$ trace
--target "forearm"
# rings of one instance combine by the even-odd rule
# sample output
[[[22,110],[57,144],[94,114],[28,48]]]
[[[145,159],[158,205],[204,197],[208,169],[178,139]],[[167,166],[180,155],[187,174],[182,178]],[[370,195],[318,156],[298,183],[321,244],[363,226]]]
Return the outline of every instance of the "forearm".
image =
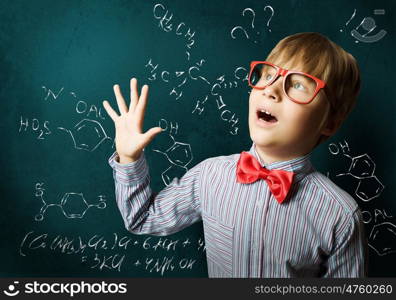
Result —
[[[148,219],[150,203],[154,199],[150,184],[149,176],[146,176],[143,180],[133,185],[126,185],[115,180],[115,188],[116,202],[124,222],[125,228],[129,231],[136,234],[150,234],[150,231],[143,232],[140,225],[149,221]],[[154,220],[150,220],[151,223]]]
[[[129,161],[130,160],[120,157],[115,153],[109,160],[110,165],[113,167],[113,174],[115,185],[115,192],[116,202],[124,222],[126,229],[134,233],[141,233],[137,227],[137,225],[143,222],[148,214],[150,199],[152,195],[152,191],[150,187],[150,179],[148,169],[144,155],[142,153],[138,159]]]
[[[180,179],[174,178],[172,182],[157,194],[153,192],[150,186],[151,181],[147,164],[143,152],[138,160],[132,163],[125,165],[118,164],[114,159],[114,154],[109,161],[114,170],[114,174],[116,198],[117,205],[121,213],[126,229],[133,233],[138,234],[167,235],[177,232],[197,221],[201,218],[200,212],[199,195],[199,186],[200,164],[190,170]]]

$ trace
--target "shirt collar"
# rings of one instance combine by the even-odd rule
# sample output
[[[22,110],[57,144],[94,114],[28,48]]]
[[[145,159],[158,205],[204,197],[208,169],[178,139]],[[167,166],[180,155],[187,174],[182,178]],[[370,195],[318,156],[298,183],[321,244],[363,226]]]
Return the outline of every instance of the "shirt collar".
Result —
[[[310,160],[311,153],[306,154],[306,155],[289,160],[285,161],[279,161],[267,164],[262,161],[256,150],[255,142],[253,143],[249,151],[249,153],[256,157],[262,166],[269,170],[276,169],[280,170],[291,171],[295,173],[297,177],[296,179],[300,179],[307,174],[313,171],[313,167]]]

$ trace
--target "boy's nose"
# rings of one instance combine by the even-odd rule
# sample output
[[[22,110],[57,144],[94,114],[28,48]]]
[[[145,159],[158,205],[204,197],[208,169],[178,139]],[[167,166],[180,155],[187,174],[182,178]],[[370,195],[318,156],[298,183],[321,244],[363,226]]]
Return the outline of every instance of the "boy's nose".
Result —
[[[263,95],[267,97],[272,100],[273,100],[277,102],[281,100],[283,91],[282,92],[283,81],[283,77],[281,76],[279,76],[272,84],[266,87],[263,91]]]

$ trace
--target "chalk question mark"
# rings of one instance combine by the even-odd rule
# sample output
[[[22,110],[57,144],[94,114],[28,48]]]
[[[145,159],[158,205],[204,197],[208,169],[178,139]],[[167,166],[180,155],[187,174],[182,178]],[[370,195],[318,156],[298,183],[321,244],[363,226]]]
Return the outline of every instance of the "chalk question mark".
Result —
[[[255,13],[253,10],[254,9],[249,8],[245,8],[242,13],[243,16],[245,16],[245,12],[251,12],[252,16],[252,20],[251,25],[252,29],[254,29]],[[256,39],[254,42],[255,43],[257,43]],[[259,34],[259,32],[256,32],[256,34]]]
[[[246,30],[241,26],[235,26],[231,31],[231,36],[234,40],[236,38],[234,32],[239,29],[240,31],[241,29],[248,40],[249,38],[249,36]],[[245,8],[242,12],[242,16],[245,16],[246,11],[247,12],[251,12],[252,16],[251,27],[254,28],[255,15],[254,11],[250,8]]]
[[[255,15],[254,11],[250,8],[245,8],[242,13],[242,16],[245,16],[245,12],[248,11],[250,11],[252,14],[252,20],[251,25],[253,29],[254,27]]]
[[[267,7],[271,12],[271,15],[268,21],[267,22],[267,26],[270,33],[271,31],[270,27],[269,29],[269,24],[274,14],[274,9],[270,6],[268,5],[264,7],[264,11],[266,11]]]
[[[245,29],[241,26],[238,26],[234,27],[231,31],[231,36],[233,39],[237,39],[236,38],[234,34],[234,32],[238,29],[242,30],[244,33],[247,39],[249,39],[249,37]]]

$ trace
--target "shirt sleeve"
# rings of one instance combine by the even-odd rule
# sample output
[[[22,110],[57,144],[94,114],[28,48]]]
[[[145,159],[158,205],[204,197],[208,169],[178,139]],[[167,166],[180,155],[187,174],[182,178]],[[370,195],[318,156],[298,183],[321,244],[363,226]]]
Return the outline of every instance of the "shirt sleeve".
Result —
[[[327,264],[327,271],[323,277],[336,278],[358,278],[367,277],[368,261],[368,244],[363,222],[362,215],[360,209],[356,209],[344,224],[343,229],[340,230],[339,237],[336,237],[336,245],[328,259]]]
[[[115,183],[115,190],[116,202],[127,230],[136,234],[148,234],[161,236],[171,234],[179,231],[201,219],[199,196],[199,179],[202,162],[186,172],[182,178],[174,178],[171,183],[158,193],[154,193],[150,186],[150,178],[148,166],[143,152],[137,161],[126,164],[120,164],[118,161],[118,156],[116,152],[109,159],[109,163],[113,170],[113,176]]]

